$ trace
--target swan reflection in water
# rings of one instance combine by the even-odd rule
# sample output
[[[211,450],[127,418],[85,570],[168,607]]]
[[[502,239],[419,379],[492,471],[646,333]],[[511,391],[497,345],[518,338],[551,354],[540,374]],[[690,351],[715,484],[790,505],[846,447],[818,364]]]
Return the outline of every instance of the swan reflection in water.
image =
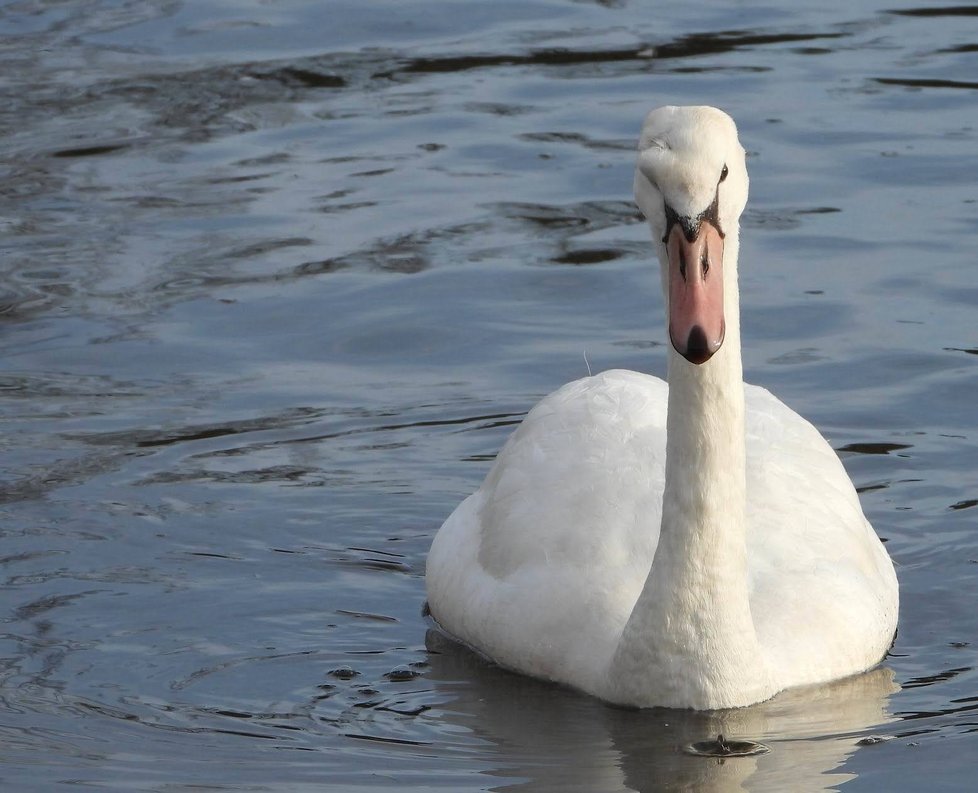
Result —
[[[574,691],[503,670],[431,629],[426,636],[430,667],[427,677],[452,698],[439,707],[441,722],[463,729],[479,741],[478,756],[485,760],[484,774],[501,777],[492,790],[535,791],[582,790],[605,791],[770,791],[834,789],[855,777],[842,767],[865,736],[887,734],[885,725],[896,720],[889,710],[889,697],[900,689],[887,666],[827,684],[788,690],[767,701],[749,707],[717,711],[620,708]],[[722,734],[731,739],[749,739],[764,742],[772,751],[758,756],[719,759],[690,756],[682,747]]]

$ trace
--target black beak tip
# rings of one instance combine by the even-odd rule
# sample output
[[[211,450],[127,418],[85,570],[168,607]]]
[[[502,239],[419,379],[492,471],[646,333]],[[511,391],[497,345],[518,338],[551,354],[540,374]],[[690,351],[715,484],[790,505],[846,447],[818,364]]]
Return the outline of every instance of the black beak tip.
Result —
[[[699,325],[695,325],[691,330],[685,346],[685,350],[680,350],[677,346],[677,350],[691,363],[699,365],[704,363],[711,358],[714,352],[710,350],[706,335],[703,329]]]

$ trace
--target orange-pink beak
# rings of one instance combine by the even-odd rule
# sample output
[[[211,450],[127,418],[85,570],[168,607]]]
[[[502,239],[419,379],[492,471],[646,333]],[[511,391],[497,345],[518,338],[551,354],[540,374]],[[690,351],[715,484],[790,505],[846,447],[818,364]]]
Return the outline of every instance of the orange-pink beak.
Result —
[[[666,239],[669,268],[668,274],[669,302],[669,335],[674,348],[690,362],[700,364],[705,362],[722,346],[725,330],[723,303],[723,236],[713,223],[703,219],[692,242],[687,239],[679,222],[673,225]]]

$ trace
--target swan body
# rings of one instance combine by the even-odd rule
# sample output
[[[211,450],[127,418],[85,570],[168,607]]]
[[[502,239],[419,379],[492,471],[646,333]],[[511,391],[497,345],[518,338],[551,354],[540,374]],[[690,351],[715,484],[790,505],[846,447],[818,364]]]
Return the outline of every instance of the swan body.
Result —
[[[649,113],[641,134],[634,193],[656,240],[669,319],[669,381],[618,369],[570,383],[538,402],[504,446],[482,486],[458,506],[436,535],[427,562],[428,601],[434,619],[451,635],[504,666],[531,675],[567,684],[609,701],[628,705],[712,709],[744,706],[767,699],[782,689],[831,680],[866,670],[879,662],[893,641],[898,611],[897,584],[892,562],[862,512],[855,490],[836,454],[815,428],[764,389],[742,383],[737,280],[738,221],[748,195],[744,155],[732,119],[713,107],[663,108]]]

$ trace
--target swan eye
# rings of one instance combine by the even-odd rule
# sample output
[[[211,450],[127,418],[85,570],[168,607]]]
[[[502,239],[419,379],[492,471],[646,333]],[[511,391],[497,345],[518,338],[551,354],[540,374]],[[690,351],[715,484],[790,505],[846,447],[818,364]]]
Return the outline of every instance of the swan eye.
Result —
[[[719,182],[724,182],[728,175],[728,168],[724,163],[721,173],[720,177]]]

